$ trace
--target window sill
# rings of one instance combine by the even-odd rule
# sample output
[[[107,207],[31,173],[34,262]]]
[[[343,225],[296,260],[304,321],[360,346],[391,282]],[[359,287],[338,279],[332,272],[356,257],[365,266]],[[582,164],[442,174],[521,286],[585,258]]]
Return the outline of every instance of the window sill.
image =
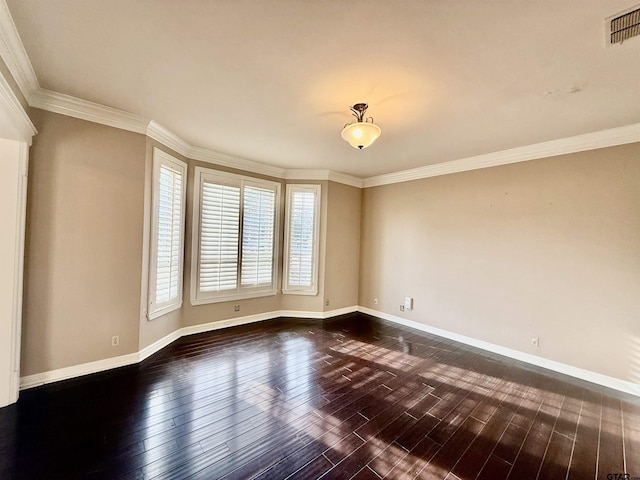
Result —
[[[179,309],[182,307],[182,301],[178,302],[180,303],[173,304],[162,308],[152,313],[148,313],[147,316],[148,320],[151,321],[162,316]]]
[[[317,288],[316,288],[312,290],[305,290],[287,289],[283,289],[282,293],[288,295],[299,295],[312,296],[316,296],[318,292]]]
[[[230,295],[210,297],[198,298],[192,297],[190,303],[195,306],[215,303],[219,303],[237,300],[256,298],[270,296],[274,296],[278,293],[277,290],[270,290],[266,291],[259,291],[243,293],[238,293]]]

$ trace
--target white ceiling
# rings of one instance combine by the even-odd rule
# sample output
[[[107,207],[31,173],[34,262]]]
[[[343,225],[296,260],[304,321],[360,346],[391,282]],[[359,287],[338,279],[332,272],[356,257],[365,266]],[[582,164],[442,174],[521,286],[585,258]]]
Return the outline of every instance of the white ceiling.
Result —
[[[604,18],[637,5],[638,0],[416,0],[217,0],[6,0],[41,87],[151,118],[194,145],[285,168],[329,169],[367,177],[640,122],[640,36],[614,47],[605,47]],[[343,125],[351,121],[349,105],[368,101],[369,113],[382,128],[382,137],[369,149],[357,152],[339,137]]]

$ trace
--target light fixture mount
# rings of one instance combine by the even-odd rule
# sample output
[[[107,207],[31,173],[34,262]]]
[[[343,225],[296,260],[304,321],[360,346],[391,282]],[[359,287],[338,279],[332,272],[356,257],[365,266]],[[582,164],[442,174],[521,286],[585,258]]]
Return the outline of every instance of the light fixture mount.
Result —
[[[365,103],[358,103],[351,107],[350,108],[352,112],[352,113],[356,118],[358,122],[363,122],[364,120],[364,114],[368,108],[368,105]]]
[[[349,108],[357,121],[353,123],[349,123],[344,126],[341,136],[346,141],[352,146],[360,150],[369,146],[381,135],[381,128],[375,124],[372,117],[365,118],[364,115],[369,106],[365,103],[357,103]]]

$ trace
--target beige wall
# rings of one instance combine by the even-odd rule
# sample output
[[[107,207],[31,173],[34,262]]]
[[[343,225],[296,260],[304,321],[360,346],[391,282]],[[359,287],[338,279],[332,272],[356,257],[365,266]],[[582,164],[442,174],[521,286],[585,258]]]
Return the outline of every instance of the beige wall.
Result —
[[[361,208],[362,189],[334,182],[328,182],[328,208],[329,214],[327,220],[325,274],[325,292],[324,297],[329,300],[329,306],[324,307],[325,311],[357,305],[358,300]]]
[[[22,365],[22,375],[28,375],[138,351],[143,219],[145,136],[43,111],[31,109],[32,119],[39,133],[35,138],[30,154],[26,249]],[[111,347],[112,335],[120,335],[120,346]]]
[[[632,382],[640,382],[640,155],[640,143],[367,189],[363,193],[362,237],[360,279],[360,305],[464,335]],[[415,297],[415,311],[401,313],[398,308],[406,294]],[[530,346],[530,336],[540,336],[540,348]]]

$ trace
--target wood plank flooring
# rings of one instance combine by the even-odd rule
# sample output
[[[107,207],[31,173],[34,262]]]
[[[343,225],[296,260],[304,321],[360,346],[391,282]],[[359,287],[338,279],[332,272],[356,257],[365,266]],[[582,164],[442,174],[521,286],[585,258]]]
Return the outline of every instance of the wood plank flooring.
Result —
[[[23,391],[17,404],[0,410],[0,479],[319,479],[521,479],[619,479],[640,477],[640,400],[424,333],[398,327],[364,315],[354,314],[329,323],[282,319],[182,338],[141,364]]]

